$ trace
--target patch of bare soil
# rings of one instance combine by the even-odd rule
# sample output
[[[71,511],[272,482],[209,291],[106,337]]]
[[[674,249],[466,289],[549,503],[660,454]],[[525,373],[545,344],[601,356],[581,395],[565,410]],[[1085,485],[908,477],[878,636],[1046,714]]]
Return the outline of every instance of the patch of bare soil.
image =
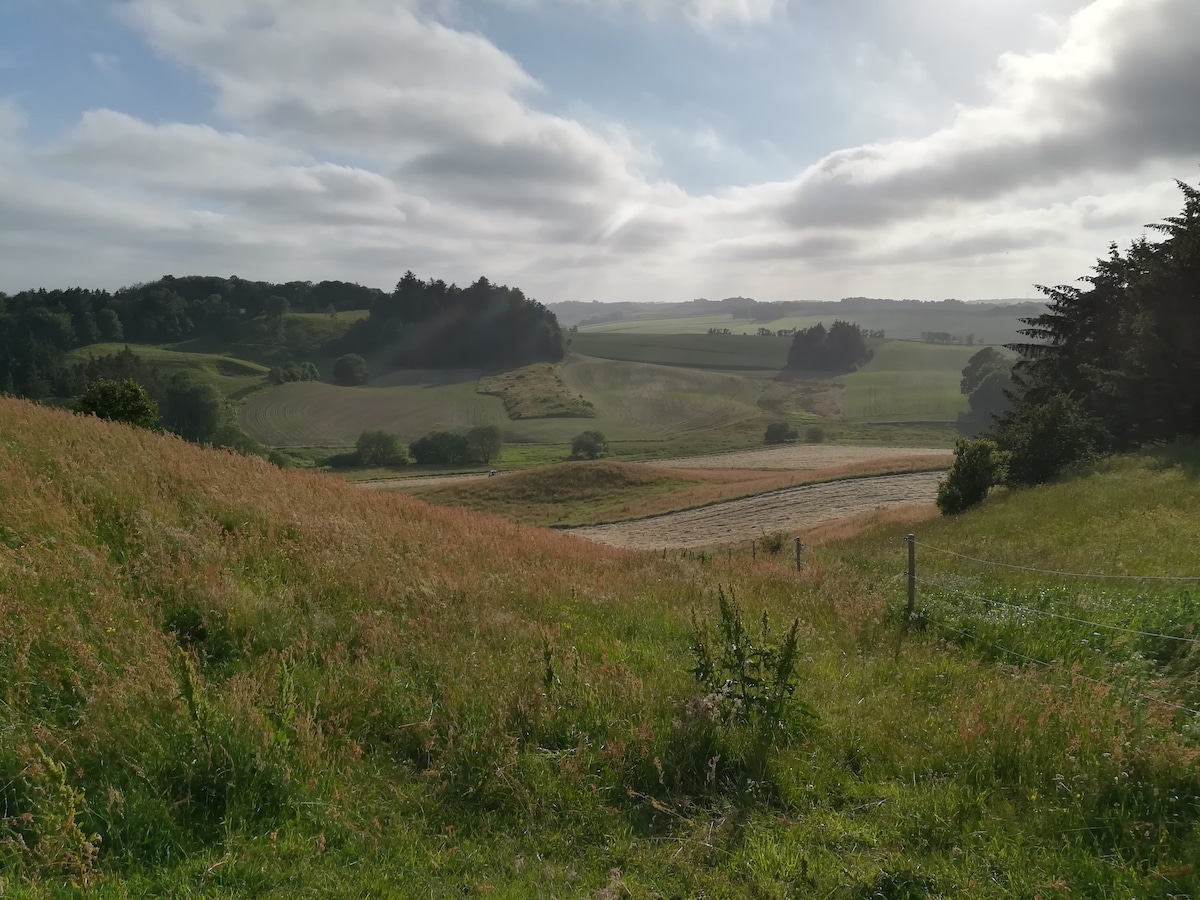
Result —
[[[570,533],[598,542],[631,549],[654,549],[704,547],[750,540],[765,533],[778,531],[793,532],[826,522],[860,516],[906,504],[927,504],[934,501],[942,471],[863,478],[807,485],[693,509],[632,521],[570,529]]]

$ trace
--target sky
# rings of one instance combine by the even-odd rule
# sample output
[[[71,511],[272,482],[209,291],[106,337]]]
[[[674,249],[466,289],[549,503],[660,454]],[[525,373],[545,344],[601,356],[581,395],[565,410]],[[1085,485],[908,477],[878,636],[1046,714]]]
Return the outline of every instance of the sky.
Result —
[[[1193,0],[298,0],[0,0],[0,291],[77,286],[114,288],[172,274],[211,274],[277,281],[337,279],[390,289],[405,271],[464,284],[484,275],[542,300],[661,301],[749,296],[762,300],[829,300],[849,296],[976,299],[1034,297],[1036,284],[1073,283],[1115,242],[1124,246],[1183,205],[1175,181],[1200,182],[1200,4]]]

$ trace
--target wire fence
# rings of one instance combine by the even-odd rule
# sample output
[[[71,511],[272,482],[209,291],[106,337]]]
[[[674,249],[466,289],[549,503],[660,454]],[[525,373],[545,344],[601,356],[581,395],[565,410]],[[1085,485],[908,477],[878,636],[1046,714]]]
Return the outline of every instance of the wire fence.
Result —
[[[908,583],[908,618],[910,622],[918,620],[915,605],[918,586],[952,596],[961,606],[963,601],[981,604],[986,611],[998,610],[1059,621],[1094,629],[1093,633],[1110,632],[1148,639],[1173,642],[1178,645],[1198,645],[1200,639],[1189,634],[1175,634],[1123,624],[1096,621],[1077,615],[1011,602],[971,591],[925,576],[917,577],[916,548],[983,566],[1057,578],[1121,582],[1200,583],[1200,576],[1164,574],[1142,575],[1070,572],[984,559],[916,541],[914,534],[904,538],[908,546],[908,566],[904,574]],[[1052,670],[1058,669],[1060,664],[987,640],[977,633],[931,616],[928,610],[922,609],[919,620],[1002,654]],[[1072,670],[1071,678],[1098,685],[1115,692],[1127,692],[1136,697],[1191,715],[1200,716],[1200,710],[1144,691],[1130,684],[1121,685]],[[1004,625],[1027,628],[1028,623],[1010,619]],[[1186,630],[1191,631],[1197,623],[1189,622]]]

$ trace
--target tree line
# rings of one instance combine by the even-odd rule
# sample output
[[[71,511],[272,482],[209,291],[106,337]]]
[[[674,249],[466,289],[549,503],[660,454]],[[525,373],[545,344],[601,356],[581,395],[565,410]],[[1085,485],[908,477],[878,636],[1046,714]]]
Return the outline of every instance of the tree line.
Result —
[[[836,319],[828,330],[821,322],[808,328],[796,330],[789,350],[786,368],[791,370],[832,372],[854,370],[871,358],[873,352],[867,343],[864,331],[856,324]]]
[[[34,399],[78,396],[79,388],[65,359],[67,352],[101,342],[168,344],[204,337],[225,343],[244,342],[290,345],[286,315],[291,312],[318,312],[333,316],[348,310],[369,310],[369,315],[328,346],[305,348],[331,355],[388,351],[394,367],[487,366],[558,360],[563,357],[563,339],[556,317],[541,304],[527,298],[520,289],[496,285],[483,278],[464,289],[440,280],[421,281],[408,271],[391,293],[342,281],[276,283],[207,276],[164,277],[156,281],[110,291],[79,288],[23,291],[10,297],[0,292],[0,392]],[[303,373],[281,372],[283,380],[293,380]]]
[[[939,495],[939,505],[950,514],[982,501],[992,484],[1025,485],[1049,481],[1072,465],[1101,455],[1200,436],[1200,190],[1178,181],[1185,200],[1180,214],[1148,227],[1159,239],[1140,238],[1122,253],[1114,243],[1079,285],[1038,286],[1049,301],[1046,312],[1022,319],[1025,341],[1008,346],[1018,356],[1007,393],[1012,408],[995,418],[982,440],[959,442],[954,466]]]
[[[463,289],[439,279],[421,280],[409,270],[390,294],[382,295],[372,303],[368,317],[352,325],[344,340],[344,348],[355,353],[383,353],[394,367],[405,368],[460,366],[524,365],[536,362],[561,360],[564,355],[564,340],[557,318],[547,307],[525,296],[520,289],[492,283],[485,276]]]

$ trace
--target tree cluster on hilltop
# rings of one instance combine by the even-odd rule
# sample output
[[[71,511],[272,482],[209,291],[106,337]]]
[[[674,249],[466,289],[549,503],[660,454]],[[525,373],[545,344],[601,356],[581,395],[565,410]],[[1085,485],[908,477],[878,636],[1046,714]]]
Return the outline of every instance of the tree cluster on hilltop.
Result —
[[[981,442],[960,442],[955,463],[938,499],[944,512],[957,512],[984,498],[990,484],[1027,485],[1048,481],[1072,465],[1100,454],[1200,436],[1200,189],[1178,182],[1185,199],[1182,212],[1148,228],[1163,236],[1158,242],[1140,238],[1123,254],[1114,243],[1082,281],[1083,286],[1038,287],[1051,300],[1045,313],[1023,319],[1026,342],[1008,346],[1020,356],[1012,370],[1011,409],[999,417]],[[984,373],[978,389],[1002,376]]]
[[[459,366],[523,365],[535,362],[562,360],[564,353],[563,333],[554,314],[541,304],[526,297],[520,289],[491,283],[482,277],[464,289],[439,279],[421,280],[410,271],[403,276],[392,293],[381,296],[371,306],[369,316],[352,326],[344,341],[345,349],[361,353],[385,353],[393,366],[407,368]]]
[[[797,330],[788,353],[787,369],[805,371],[847,371],[855,369],[870,359],[872,352],[859,325],[837,319],[828,330],[820,323],[809,328]]]

